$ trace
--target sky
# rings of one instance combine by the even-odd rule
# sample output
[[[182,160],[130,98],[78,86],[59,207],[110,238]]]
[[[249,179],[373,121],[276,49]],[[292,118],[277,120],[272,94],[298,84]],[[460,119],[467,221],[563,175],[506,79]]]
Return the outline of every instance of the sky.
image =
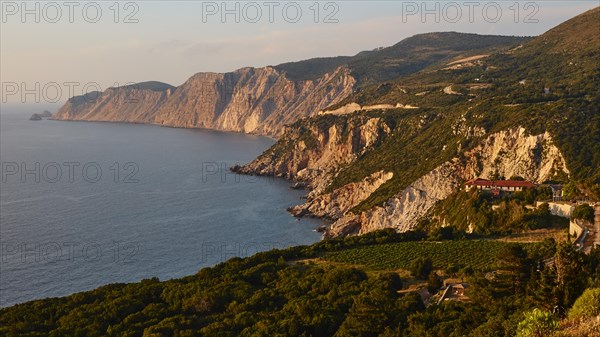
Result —
[[[26,103],[62,103],[71,96],[115,86],[153,80],[180,85],[196,72],[225,72],[248,66],[258,67],[322,56],[353,55],[361,51],[394,44],[415,34],[438,31],[454,31],[484,34],[531,36],[538,35],[578,14],[599,5],[599,1],[369,1],[158,1],[2,1],[0,11],[0,76],[3,104]]]

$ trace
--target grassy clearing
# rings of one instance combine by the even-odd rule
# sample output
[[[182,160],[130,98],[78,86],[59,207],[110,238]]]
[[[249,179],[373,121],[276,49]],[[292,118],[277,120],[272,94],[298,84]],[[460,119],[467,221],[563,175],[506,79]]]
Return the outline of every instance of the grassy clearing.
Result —
[[[521,243],[528,243],[541,242],[547,239],[553,239],[557,242],[567,241],[568,230],[564,228],[549,228],[547,229],[543,229],[527,231],[522,233],[512,234],[502,238],[498,239],[498,241],[506,242]]]

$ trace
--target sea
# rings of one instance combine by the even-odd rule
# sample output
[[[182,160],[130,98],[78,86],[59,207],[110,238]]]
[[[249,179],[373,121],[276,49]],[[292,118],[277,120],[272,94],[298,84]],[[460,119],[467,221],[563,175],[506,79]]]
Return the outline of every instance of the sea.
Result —
[[[154,277],[164,280],[195,274],[201,268],[212,266],[236,256],[245,257],[260,251],[315,243],[321,238],[315,229],[322,224],[316,219],[296,219],[286,211],[287,207],[301,203],[305,192],[290,189],[290,182],[278,178],[235,175],[228,170],[231,166],[249,162],[273,144],[273,139],[258,136],[198,129],[180,129],[138,124],[41,120],[28,120],[35,109],[3,107],[0,113],[0,159],[1,165],[0,200],[0,308],[36,299],[63,296],[108,284],[134,282]]]

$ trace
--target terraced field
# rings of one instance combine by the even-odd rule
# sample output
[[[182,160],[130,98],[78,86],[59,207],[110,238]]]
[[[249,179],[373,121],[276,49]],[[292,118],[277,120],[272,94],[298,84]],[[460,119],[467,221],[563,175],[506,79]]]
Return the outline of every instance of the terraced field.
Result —
[[[387,270],[407,269],[411,261],[422,256],[430,258],[436,269],[441,269],[453,264],[462,267],[470,267],[476,270],[492,269],[499,252],[505,247],[515,243],[510,243],[495,241],[488,241],[462,240],[458,241],[428,242],[423,241],[413,242],[403,242],[369,246],[329,253],[323,257],[328,261],[363,265],[374,269]]]

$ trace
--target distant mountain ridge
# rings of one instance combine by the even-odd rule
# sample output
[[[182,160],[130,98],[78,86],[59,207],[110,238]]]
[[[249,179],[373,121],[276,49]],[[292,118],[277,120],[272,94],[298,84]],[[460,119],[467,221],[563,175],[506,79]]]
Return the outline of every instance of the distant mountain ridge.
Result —
[[[142,82],[125,86],[120,87],[123,88],[128,88],[140,90],[162,91],[171,90],[175,89],[177,88],[169,84],[157,81],[148,81],[146,82]]]
[[[319,58],[296,62],[285,63],[274,67],[285,72],[291,79],[305,79],[318,76],[329,71],[338,66],[347,65],[352,75],[358,79],[361,86],[389,80],[421,70],[436,62],[454,57],[466,52],[477,50],[484,50],[490,52],[528,41],[531,38],[525,37],[503,36],[452,32],[437,32],[420,34],[407,38],[390,47],[378,48],[372,51],[364,51],[350,57]]]
[[[244,68],[224,74],[210,73],[198,73],[178,87],[159,82],[147,82],[116,88],[110,88],[102,93],[93,93],[72,98],[52,116],[58,120],[73,120],[147,123],[175,127],[202,128],[249,133],[278,137],[283,133],[284,127],[302,118],[316,115],[320,111],[341,101],[363,86],[419,71],[439,61],[507,48],[528,39],[519,37],[509,37],[456,33],[429,33],[408,38],[393,46],[359,53],[351,57],[320,58],[260,68]]]

